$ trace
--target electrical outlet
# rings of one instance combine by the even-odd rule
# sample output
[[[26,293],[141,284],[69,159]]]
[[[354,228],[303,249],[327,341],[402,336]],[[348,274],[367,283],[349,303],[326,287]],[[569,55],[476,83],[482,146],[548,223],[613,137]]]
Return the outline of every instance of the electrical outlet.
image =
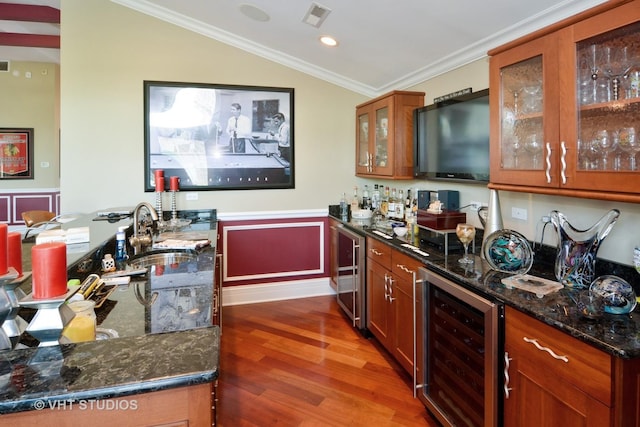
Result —
[[[198,193],[192,192],[190,192],[186,194],[186,200],[195,201],[193,200],[198,200]]]
[[[478,211],[482,205],[482,203],[480,202],[475,201],[471,201],[469,204],[470,208],[474,211]]]
[[[527,220],[527,210],[522,208],[520,208],[512,207],[512,217],[513,219],[517,219],[525,221]]]

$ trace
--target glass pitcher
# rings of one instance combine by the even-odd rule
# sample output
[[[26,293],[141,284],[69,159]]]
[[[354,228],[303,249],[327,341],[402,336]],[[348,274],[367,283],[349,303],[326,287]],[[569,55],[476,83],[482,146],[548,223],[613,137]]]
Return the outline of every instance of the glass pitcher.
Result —
[[[587,230],[578,230],[571,225],[565,215],[557,211],[551,211],[551,221],[558,234],[558,251],[554,269],[557,280],[566,286],[581,289],[588,289],[595,277],[595,266],[597,252],[601,243],[608,234],[619,217],[620,213],[617,209],[612,209],[597,222]]]

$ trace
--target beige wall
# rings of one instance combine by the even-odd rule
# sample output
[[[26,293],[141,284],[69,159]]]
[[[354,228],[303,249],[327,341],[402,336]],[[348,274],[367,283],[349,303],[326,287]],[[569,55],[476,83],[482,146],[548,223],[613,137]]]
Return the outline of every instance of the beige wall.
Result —
[[[342,191],[351,193],[353,186],[385,182],[354,178],[354,106],[365,100],[363,96],[128,9],[105,0],[84,2],[62,0],[61,158],[62,166],[61,186],[63,211],[89,211],[153,200],[153,194],[143,192],[143,113],[142,80],[154,80],[290,87],[295,88],[295,134],[296,188],[291,190],[231,191],[198,192],[198,201],[186,201],[183,193],[177,203],[181,209],[216,208],[222,213],[237,212],[318,209],[337,202]],[[609,209],[615,207],[622,211],[622,216],[601,248],[599,256],[630,265],[633,245],[640,242],[636,225],[640,220],[640,207],[628,204],[503,192],[500,196],[505,227],[522,232],[529,238],[539,240],[539,219],[553,208],[565,212],[577,228],[588,228]],[[397,89],[425,90],[427,104],[435,97],[468,87],[478,90],[488,87],[488,61],[483,59],[410,88]],[[460,190],[462,205],[472,201],[488,202],[489,192],[484,186],[426,181],[388,182],[398,188],[447,189]],[[513,206],[528,209],[529,221],[512,220],[510,213]],[[548,226],[544,243],[555,244],[552,230]],[[469,216],[475,223],[474,213]]]
[[[11,61],[9,72],[0,72],[0,127],[9,128],[34,128],[34,179],[0,180],[0,191],[9,191],[17,189],[56,189],[59,185],[59,146],[58,142],[59,104],[59,68],[57,64],[48,63]],[[42,167],[42,162],[48,163],[49,167]]]

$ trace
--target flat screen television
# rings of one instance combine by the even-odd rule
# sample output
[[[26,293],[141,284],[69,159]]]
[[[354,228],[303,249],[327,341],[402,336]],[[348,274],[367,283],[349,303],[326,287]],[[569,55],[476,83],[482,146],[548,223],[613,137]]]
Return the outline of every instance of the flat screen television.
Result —
[[[489,126],[489,88],[481,91],[465,94],[414,110],[414,176],[419,179],[437,179],[484,183],[489,182]]]

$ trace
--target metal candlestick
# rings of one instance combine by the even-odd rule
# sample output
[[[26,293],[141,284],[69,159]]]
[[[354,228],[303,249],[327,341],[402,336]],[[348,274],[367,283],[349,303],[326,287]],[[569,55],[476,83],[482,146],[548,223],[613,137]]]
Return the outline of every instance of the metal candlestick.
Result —
[[[20,306],[38,309],[36,313],[26,329],[27,332],[39,341],[39,347],[53,346],[58,345],[63,329],[75,316],[74,312],[65,303],[79,288],[75,287],[64,294],[60,296],[48,299],[34,299],[32,293],[19,301]]]
[[[171,192],[171,214],[172,222],[176,222],[177,218],[177,214],[176,195],[176,191],[174,190],[172,191]]]
[[[21,335],[26,329],[28,323],[18,315],[19,309],[20,309],[19,300],[26,297],[25,293],[18,287],[31,276],[31,272],[24,272],[22,276],[18,277],[11,281],[1,284],[8,296],[11,306],[10,312],[2,325],[2,329],[11,341],[13,348],[17,344]]]
[[[156,211],[158,215],[159,220],[158,221],[158,227],[162,228],[162,225],[164,221],[163,214],[162,200],[163,196],[163,192],[159,191],[158,191],[154,194],[156,194]]]

